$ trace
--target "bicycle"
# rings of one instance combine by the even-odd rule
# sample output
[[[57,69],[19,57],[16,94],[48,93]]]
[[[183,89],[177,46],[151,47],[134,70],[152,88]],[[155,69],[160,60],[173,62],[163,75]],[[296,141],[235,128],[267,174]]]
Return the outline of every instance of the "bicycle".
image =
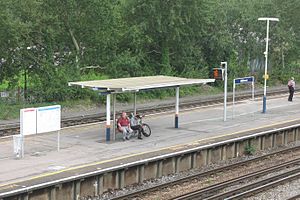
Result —
[[[152,132],[150,126],[146,123],[143,122],[143,117],[146,115],[135,115],[137,116],[133,116],[137,119],[137,125],[140,125],[141,126],[143,130],[142,133],[145,137],[149,137],[150,136]],[[135,131],[135,135],[137,132],[138,131]]]

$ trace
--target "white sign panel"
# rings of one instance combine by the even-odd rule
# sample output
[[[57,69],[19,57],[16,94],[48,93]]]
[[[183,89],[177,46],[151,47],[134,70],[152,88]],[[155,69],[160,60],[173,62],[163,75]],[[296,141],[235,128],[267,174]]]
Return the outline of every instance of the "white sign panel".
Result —
[[[0,92],[0,96],[3,98],[9,97],[9,93],[7,92]]]
[[[27,108],[25,109],[21,109],[20,112],[20,133],[23,135],[29,135],[36,134],[36,121],[37,123],[36,116],[36,108]]]
[[[37,133],[41,133],[48,132],[57,131],[61,129],[61,106],[59,105],[53,105],[55,106],[50,106],[37,108]]]

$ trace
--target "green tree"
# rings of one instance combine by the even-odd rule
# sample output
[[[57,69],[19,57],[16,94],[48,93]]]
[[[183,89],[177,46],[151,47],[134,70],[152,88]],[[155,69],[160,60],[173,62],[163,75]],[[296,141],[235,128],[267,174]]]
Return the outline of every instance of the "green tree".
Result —
[[[199,40],[204,37],[207,24],[209,23],[206,18],[209,13],[205,11],[207,8],[207,2],[203,1],[165,0],[167,1],[157,0],[152,1],[140,0],[134,0],[127,2],[124,10],[126,23],[130,28],[137,31],[144,40],[143,47],[139,46],[146,56],[149,61],[150,65],[154,66],[156,73],[167,74],[179,73],[185,70],[181,60],[187,61],[188,57],[198,61],[194,62],[189,62],[189,64],[195,65],[204,60],[198,44]]]

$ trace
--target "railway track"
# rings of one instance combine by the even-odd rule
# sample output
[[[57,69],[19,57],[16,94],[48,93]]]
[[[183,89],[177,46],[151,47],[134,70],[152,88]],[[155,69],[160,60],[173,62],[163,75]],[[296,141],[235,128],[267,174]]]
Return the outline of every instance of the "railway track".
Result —
[[[291,148],[282,150],[265,155],[254,158],[244,161],[239,162],[234,164],[222,167],[205,172],[203,172],[182,178],[175,181],[161,184],[142,190],[129,193],[122,196],[120,196],[110,199],[116,200],[133,199],[142,197],[145,195],[168,188],[190,182],[194,180],[198,180],[204,177],[209,177],[209,176],[224,172],[228,170],[242,166],[248,165],[251,163],[270,158],[271,156],[275,156],[280,154],[284,154],[290,152],[300,150],[300,146],[296,146]],[[239,192],[239,191],[228,194],[224,194],[219,197],[216,195],[222,195],[217,193],[220,191],[231,186],[252,180],[270,173],[272,172],[299,165],[300,161],[300,158],[283,163],[279,165],[275,166],[256,172],[249,174],[233,179],[221,183],[215,184],[187,194],[173,198],[174,200],[189,199],[224,199],[224,196],[226,197]],[[296,171],[300,176],[300,167],[298,167]],[[287,173],[281,176],[286,178]],[[291,171],[290,174],[293,175],[295,171]],[[273,179],[277,179],[274,176]],[[268,182],[269,180],[265,181]]]
[[[224,199],[228,200],[233,199],[242,199],[246,197],[252,196],[260,192],[264,191],[281,184],[298,178],[300,177],[300,167],[280,173],[264,179],[248,184],[245,183],[252,181],[258,178],[275,172],[281,170],[291,167],[295,165],[299,165],[300,160],[299,158],[273,167],[272,167],[249,174],[217,184],[195,191],[172,199],[175,200],[183,200],[202,199],[211,200]],[[246,184],[238,188],[230,189],[229,188],[233,186],[240,185],[239,184]],[[226,190],[227,188],[228,190],[218,194],[219,191]]]
[[[100,114],[95,114],[78,116],[74,117],[62,118],[61,127],[69,127],[84,124],[94,123],[104,121],[107,119],[105,113],[98,113]],[[184,102],[180,103],[180,109],[186,109],[204,106],[210,105],[219,104],[223,102],[223,96],[217,96],[203,100],[189,101]],[[0,125],[0,137],[8,136],[10,135],[19,134],[20,128],[19,123],[10,123],[12,124]],[[139,109],[139,112],[145,114],[152,114],[154,113],[170,111],[174,109],[174,106],[169,104],[163,104],[165,105],[160,105],[153,107],[147,107]],[[268,96],[274,96],[288,93],[286,89],[278,89],[276,90],[271,90],[268,92]],[[247,93],[243,93],[236,96],[236,100],[239,101],[251,98],[251,92]],[[255,95],[258,96],[262,95],[262,91],[257,91]],[[132,112],[132,110],[124,110],[127,112]]]
[[[256,194],[270,189],[277,186],[300,178],[300,167],[296,167],[298,168],[285,172],[281,173],[277,175],[262,180],[245,186],[237,189],[233,191],[230,191],[224,194],[219,195],[222,200],[224,196],[229,196],[225,199],[229,200],[234,199],[239,199],[255,195]],[[232,194],[236,194],[232,196],[231,197]],[[217,199],[215,198],[210,198],[213,199]],[[241,192],[243,193],[238,193]]]
[[[299,200],[300,198],[300,192],[299,194],[291,197],[286,200]]]

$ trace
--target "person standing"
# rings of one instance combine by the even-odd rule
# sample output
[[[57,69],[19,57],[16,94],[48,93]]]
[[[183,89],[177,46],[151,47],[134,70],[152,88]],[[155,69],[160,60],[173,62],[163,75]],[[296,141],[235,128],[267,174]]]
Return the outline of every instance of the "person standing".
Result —
[[[294,77],[290,77],[292,78],[288,81],[289,94],[288,101],[292,101],[295,89],[295,84]]]

